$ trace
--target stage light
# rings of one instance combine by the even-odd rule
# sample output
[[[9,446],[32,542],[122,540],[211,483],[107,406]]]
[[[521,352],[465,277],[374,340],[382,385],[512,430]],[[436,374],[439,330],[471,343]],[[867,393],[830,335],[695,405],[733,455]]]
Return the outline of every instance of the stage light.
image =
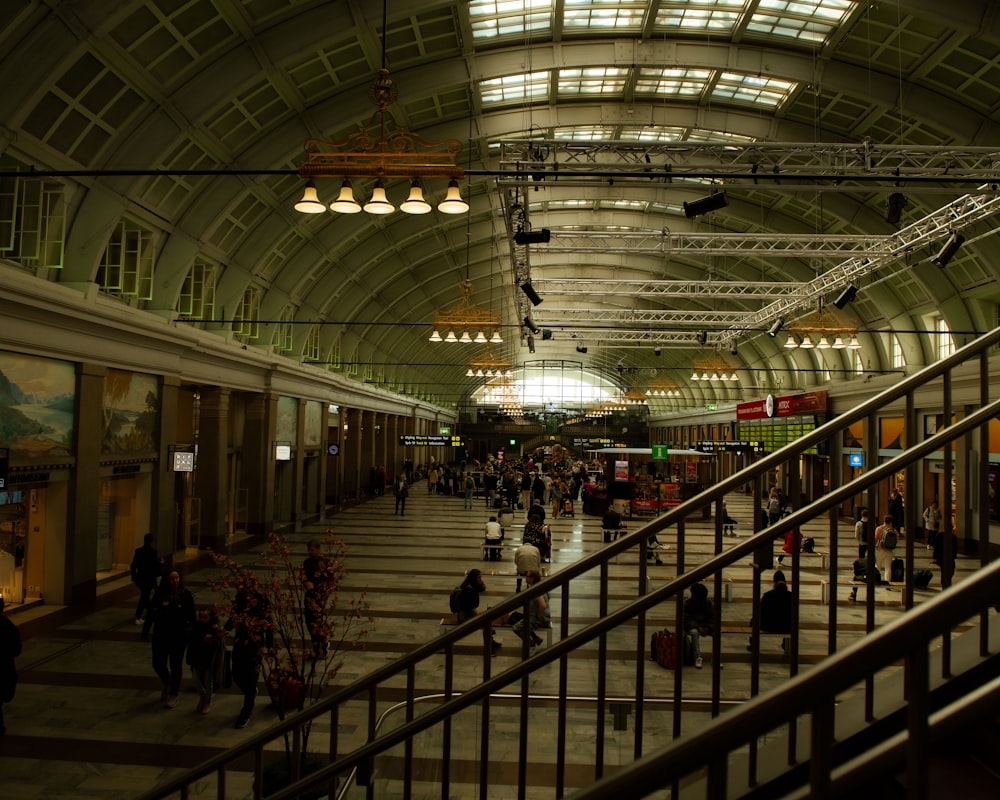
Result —
[[[539,334],[541,330],[531,319],[529,316],[526,316],[523,321],[524,325],[530,330],[532,334]]]
[[[944,268],[952,259],[965,241],[965,237],[961,234],[957,232],[952,232],[950,236],[932,262],[940,268]]]
[[[848,285],[834,301],[834,306],[838,309],[843,309],[854,300],[857,294],[858,290],[854,285]]]
[[[538,294],[530,282],[519,283],[521,289],[534,306],[537,306],[543,302],[543,300]]]
[[[768,335],[773,338],[781,329],[784,323],[784,319],[778,318],[780,319],[775,320],[767,330]]]
[[[728,204],[726,193],[722,191],[707,196],[698,200],[683,203],[684,212],[686,217],[691,218],[726,207]]]
[[[908,204],[906,197],[902,193],[896,192],[888,195],[885,214],[885,220],[891,224],[896,224],[900,221],[902,212]]]
[[[514,240],[517,245],[523,245],[547,243],[550,241],[551,233],[549,229],[544,228],[539,231],[523,230],[519,230],[515,233]]]

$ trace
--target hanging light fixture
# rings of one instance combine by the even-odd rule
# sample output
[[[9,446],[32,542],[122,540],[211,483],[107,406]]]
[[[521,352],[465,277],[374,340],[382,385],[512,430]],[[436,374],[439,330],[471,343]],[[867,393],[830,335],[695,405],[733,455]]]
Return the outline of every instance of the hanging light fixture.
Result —
[[[835,309],[821,306],[819,309],[806,315],[789,326],[789,335],[784,347],[788,349],[799,347],[805,349],[842,349],[852,346],[845,343],[850,340],[857,342],[857,326],[850,323],[844,315]],[[829,341],[833,337],[832,345]],[[795,337],[800,337],[800,341]]]
[[[693,373],[691,379],[710,382],[729,381],[738,381],[739,377],[732,365],[718,353],[713,354],[695,360],[693,366]]]
[[[330,210],[339,213],[356,213],[362,209],[354,198],[349,178],[374,178],[376,182],[372,197],[363,209],[371,214],[389,214],[396,210],[385,194],[384,180],[409,179],[410,194],[399,206],[407,214],[427,214],[432,206],[424,199],[422,182],[426,180],[448,180],[447,195],[437,207],[440,212],[452,214],[466,213],[470,206],[461,197],[458,181],[465,173],[456,161],[462,144],[458,139],[431,141],[397,126],[388,108],[398,99],[398,89],[390,78],[386,63],[387,3],[383,2],[381,68],[367,95],[376,108],[375,114],[358,131],[340,140],[328,142],[312,138],[305,143],[306,160],[299,168],[299,175],[307,181],[303,197],[293,207],[303,213],[321,213],[322,202],[318,198],[314,179],[340,178],[344,180],[337,200],[330,204]]]

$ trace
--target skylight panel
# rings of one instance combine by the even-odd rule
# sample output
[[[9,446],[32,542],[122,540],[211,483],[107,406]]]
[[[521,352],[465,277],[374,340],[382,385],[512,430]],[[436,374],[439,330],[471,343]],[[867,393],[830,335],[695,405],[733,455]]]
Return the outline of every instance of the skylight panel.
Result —
[[[561,200],[553,200],[548,202],[548,210],[563,209],[578,209],[592,206],[592,202],[587,200],[577,199],[565,199]]]
[[[857,5],[854,0],[761,0],[747,25],[747,30],[756,33],[794,38],[810,42],[822,43]]]
[[[649,0],[565,0],[563,24],[566,29],[615,30],[640,30]]]
[[[746,143],[756,141],[755,137],[723,131],[719,131],[706,129],[693,129],[687,137],[687,141],[695,143],[708,143],[723,142]]]
[[[735,27],[749,0],[663,0],[658,8],[655,23],[656,29],[679,29],[689,31],[730,31]]]
[[[778,79],[727,72],[723,72],[712,92],[712,97],[774,108],[781,104],[789,95],[796,84]]]
[[[562,68],[558,74],[558,93],[563,94],[592,95],[620,95],[624,90],[629,71],[624,68],[610,67]]]
[[[546,70],[540,72],[526,73],[483,80],[479,84],[482,103],[486,105],[495,105],[509,103],[518,103],[530,100],[546,100],[549,92],[549,74]]]
[[[645,211],[647,204],[645,201],[621,199],[615,199],[613,200],[603,200],[599,202],[599,207],[607,209],[628,210],[636,210]]]
[[[666,126],[650,126],[622,128],[620,139],[624,140],[646,142],[674,142],[682,139],[686,130],[682,127]]]
[[[641,68],[636,85],[636,92],[640,94],[647,94],[675,96],[696,96],[701,94],[704,90],[712,73],[710,70],[675,67],[667,68]]]
[[[605,141],[613,138],[614,130],[611,126],[568,126],[554,128],[553,135],[553,139],[579,141]]]
[[[551,30],[553,0],[471,0],[468,7],[474,40],[511,36],[518,36]]]

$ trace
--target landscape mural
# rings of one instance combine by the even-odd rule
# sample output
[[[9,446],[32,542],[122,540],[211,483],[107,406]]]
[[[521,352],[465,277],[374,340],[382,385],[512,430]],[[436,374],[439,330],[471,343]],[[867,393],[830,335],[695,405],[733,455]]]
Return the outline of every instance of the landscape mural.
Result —
[[[74,363],[0,351],[0,446],[9,448],[12,461],[37,461],[54,458],[65,458],[73,455],[75,394],[76,379]]]
[[[103,429],[102,450],[105,454],[147,452],[156,450],[156,438],[159,404],[158,382],[155,376],[121,370],[108,369],[105,375],[103,405]]]

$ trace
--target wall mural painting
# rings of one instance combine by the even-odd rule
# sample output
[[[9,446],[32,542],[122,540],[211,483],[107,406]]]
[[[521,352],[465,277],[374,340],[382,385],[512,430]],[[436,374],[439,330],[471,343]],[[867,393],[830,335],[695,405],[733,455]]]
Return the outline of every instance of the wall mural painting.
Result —
[[[104,383],[102,452],[106,454],[147,452],[155,451],[159,404],[158,382],[155,376],[120,370],[109,369],[106,373]]]
[[[11,461],[37,461],[55,458],[66,458],[73,455],[76,370],[74,363],[0,351],[0,447],[10,448]]]
[[[318,446],[322,440],[322,404],[318,401],[308,401],[305,403],[304,418],[303,445],[307,447],[312,446]]]
[[[297,442],[297,428],[298,402],[297,398],[285,396],[279,396],[277,404],[276,435],[276,441],[288,443],[294,447]]]

